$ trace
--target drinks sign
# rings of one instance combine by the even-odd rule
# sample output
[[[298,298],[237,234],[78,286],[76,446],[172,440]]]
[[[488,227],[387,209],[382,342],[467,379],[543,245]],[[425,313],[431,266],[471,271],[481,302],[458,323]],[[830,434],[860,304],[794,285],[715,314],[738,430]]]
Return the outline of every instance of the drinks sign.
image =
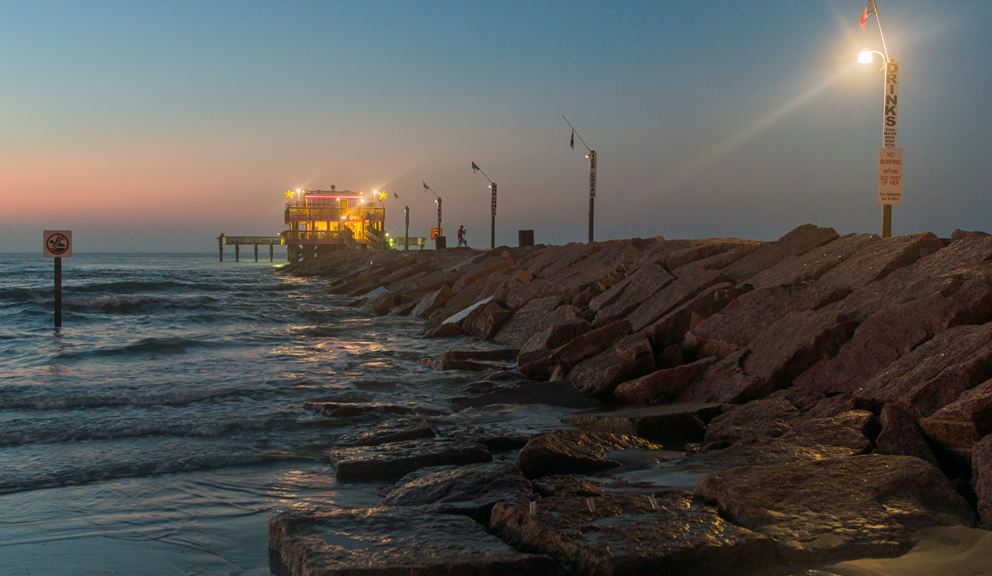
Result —
[[[885,66],[885,82],[883,118],[883,146],[887,148],[893,148],[897,145],[896,141],[898,116],[898,91],[899,63],[889,60]]]

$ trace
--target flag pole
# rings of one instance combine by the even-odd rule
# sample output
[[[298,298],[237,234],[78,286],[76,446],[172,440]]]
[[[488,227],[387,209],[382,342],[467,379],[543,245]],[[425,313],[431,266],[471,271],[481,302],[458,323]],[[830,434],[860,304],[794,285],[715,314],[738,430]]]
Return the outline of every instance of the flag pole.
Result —
[[[577,135],[582,143],[588,149],[589,167],[589,211],[588,242],[591,243],[594,241],[594,203],[596,191],[597,154],[585,142],[581,135],[577,132],[564,115],[563,118],[572,130],[573,134]]]
[[[583,145],[587,148],[587,150],[591,152],[591,150],[582,138],[580,134],[577,132],[564,115],[563,114],[563,118],[570,127],[574,133],[578,136]]]
[[[880,32],[881,39],[883,43],[883,49],[885,52],[886,62],[889,58],[886,44],[880,21],[880,16],[879,11],[877,5],[877,1],[873,0],[873,3],[875,7],[875,12],[876,20],[878,24]]]

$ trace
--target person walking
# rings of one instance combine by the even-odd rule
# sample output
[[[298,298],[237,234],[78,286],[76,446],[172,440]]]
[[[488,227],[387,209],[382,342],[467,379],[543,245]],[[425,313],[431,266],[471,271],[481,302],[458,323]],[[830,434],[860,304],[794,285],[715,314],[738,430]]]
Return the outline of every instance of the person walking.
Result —
[[[457,247],[461,247],[463,246],[467,248],[469,247],[464,237],[466,233],[463,225],[461,225],[457,232],[458,243]]]

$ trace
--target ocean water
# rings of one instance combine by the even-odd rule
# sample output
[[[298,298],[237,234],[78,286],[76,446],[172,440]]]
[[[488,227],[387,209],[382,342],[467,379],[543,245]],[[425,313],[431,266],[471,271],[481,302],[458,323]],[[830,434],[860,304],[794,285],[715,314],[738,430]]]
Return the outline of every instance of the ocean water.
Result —
[[[326,290],[327,279],[303,279],[275,272],[280,264],[218,262],[215,254],[78,254],[63,261],[63,328],[53,329],[53,261],[34,254],[1,254],[0,259],[0,574],[268,574],[267,520],[276,510],[325,502],[341,506],[376,505],[375,484],[337,484],[325,451],[357,421],[333,420],[302,409],[305,401],[396,402],[438,406],[479,374],[435,372],[419,365],[420,358],[453,348],[492,347],[468,338],[453,341],[420,340],[421,320],[393,317],[369,318]],[[540,409],[511,408],[458,415],[462,421],[556,419],[558,414],[535,415]]]

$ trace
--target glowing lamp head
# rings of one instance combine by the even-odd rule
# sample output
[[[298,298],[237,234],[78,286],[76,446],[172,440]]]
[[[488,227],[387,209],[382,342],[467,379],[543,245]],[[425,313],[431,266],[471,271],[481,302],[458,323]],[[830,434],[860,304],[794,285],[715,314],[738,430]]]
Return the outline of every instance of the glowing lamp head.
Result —
[[[864,64],[871,64],[873,61],[873,51],[868,49],[861,51],[858,58],[858,62]]]

